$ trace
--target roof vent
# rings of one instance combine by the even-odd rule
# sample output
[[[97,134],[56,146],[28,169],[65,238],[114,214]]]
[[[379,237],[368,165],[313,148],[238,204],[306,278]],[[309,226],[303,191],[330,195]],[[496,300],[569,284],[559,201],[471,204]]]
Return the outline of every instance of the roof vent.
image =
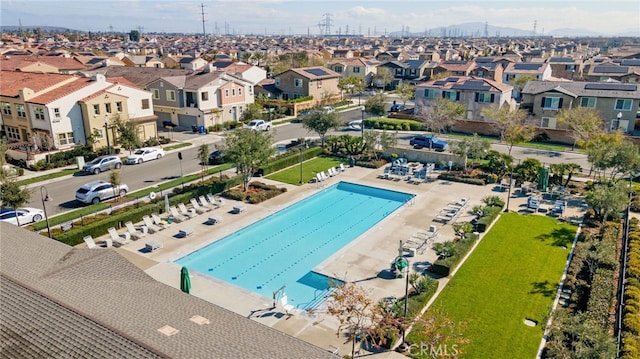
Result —
[[[178,333],[179,331],[179,330],[168,325],[166,325],[158,329],[158,333],[159,332],[167,336],[172,336]]]
[[[210,322],[208,319],[198,315],[194,315],[189,319],[193,322],[200,325],[210,324]]]

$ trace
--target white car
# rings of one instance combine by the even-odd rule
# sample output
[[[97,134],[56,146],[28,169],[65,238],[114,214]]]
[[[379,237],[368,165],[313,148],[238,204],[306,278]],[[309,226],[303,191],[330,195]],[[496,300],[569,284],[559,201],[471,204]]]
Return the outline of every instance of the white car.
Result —
[[[162,158],[165,154],[164,150],[160,148],[142,148],[135,150],[135,152],[127,157],[126,164],[140,164],[147,161],[154,160]]]
[[[17,210],[19,222],[21,226],[24,225],[37,222],[44,218],[44,214],[43,210],[36,208],[26,207],[24,208],[18,208]],[[14,225],[18,224],[15,213],[14,209],[10,208],[4,208],[0,210],[0,221],[8,222]]]

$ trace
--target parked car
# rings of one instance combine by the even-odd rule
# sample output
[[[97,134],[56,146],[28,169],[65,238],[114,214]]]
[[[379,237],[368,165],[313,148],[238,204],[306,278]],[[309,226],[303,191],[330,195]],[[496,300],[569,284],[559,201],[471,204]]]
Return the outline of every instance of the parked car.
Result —
[[[19,223],[21,226],[37,222],[43,219],[44,213],[42,209],[27,207],[22,208],[18,208],[17,211],[18,216],[18,220],[16,220],[16,211],[12,208],[2,208],[0,211],[0,221],[7,222],[16,225]]]
[[[209,165],[220,164],[224,162],[223,158],[222,153],[220,150],[216,150],[216,151],[210,153],[208,160]]]
[[[86,184],[81,187],[76,191],[75,198],[80,202],[88,204],[96,204],[100,202],[114,197],[123,196],[128,192],[128,186],[125,184],[120,184],[119,186],[115,187],[109,182],[99,180],[97,181],[93,181]]]
[[[430,135],[417,135],[410,139],[410,145],[417,149],[424,148],[428,148],[433,149],[437,151],[444,151],[448,150],[448,143],[445,141],[440,139],[436,136]]]
[[[376,94],[374,90],[362,90],[364,91],[360,91],[359,94],[361,96],[374,96]]]
[[[114,168],[117,169],[121,168],[122,162],[118,156],[112,155],[105,156],[101,156],[88,163],[85,164],[82,169],[82,172],[88,173],[99,174],[100,172],[109,170]]]
[[[393,104],[390,109],[389,112],[398,112],[404,110],[405,106],[402,104]]]
[[[265,131],[269,131],[271,128],[271,122],[269,122],[262,120],[253,120],[243,126],[244,128],[253,130],[257,131],[260,130]]]
[[[141,148],[134,151],[134,153],[128,156],[125,163],[128,164],[140,164],[147,161],[158,159],[162,158],[165,154],[164,150],[160,148]]]
[[[331,113],[335,112],[335,107],[331,106],[325,106],[321,109],[326,113]]]

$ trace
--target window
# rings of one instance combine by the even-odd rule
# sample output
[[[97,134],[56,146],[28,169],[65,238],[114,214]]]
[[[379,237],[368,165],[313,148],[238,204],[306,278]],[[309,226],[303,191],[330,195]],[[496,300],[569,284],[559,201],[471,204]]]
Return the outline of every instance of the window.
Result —
[[[335,72],[340,73],[344,72],[343,71],[343,67],[341,66],[335,66],[335,69],[334,67]]]
[[[353,73],[360,73],[360,67],[358,66],[354,66],[353,69]]]
[[[556,128],[556,120],[555,118],[547,117],[542,117],[541,120],[540,127],[545,128]]]
[[[74,144],[73,132],[68,132],[70,133],[62,133],[58,134],[60,145],[65,145]]]
[[[155,100],[159,99],[159,90],[157,89],[153,89],[153,99],[157,99]]]
[[[100,109],[98,104],[94,104],[93,107],[94,116],[95,115],[99,115],[100,113]]]
[[[302,79],[294,78],[294,87],[302,87],[303,83]]]
[[[483,77],[485,76],[485,72],[481,70],[478,70],[477,72],[477,76],[479,77]]]
[[[236,95],[236,91],[235,88],[232,88],[232,96],[235,96]]]
[[[506,79],[508,81],[514,80],[516,76],[515,74],[507,74]]]
[[[166,90],[167,100],[170,101],[176,101],[176,98],[175,91],[171,90]]]
[[[444,98],[448,99],[452,101],[455,101],[459,99],[459,92],[453,91],[443,91],[442,96]]]
[[[403,69],[399,68],[398,68],[396,69],[395,70],[395,76],[402,76],[403,72]]]
[[[2,113],[6,115],[11,115],[11,105],[8,103],[2,103]]]
[[[249,86],[248,89],[248,93],[251,94],[252,94],[253,87],[251,86]]]
[[[116,111],[119,113],[123,112],[122,111],[122,102],[116,102]]]
[[[111,109],[111,103],[105,103],[105,112],[110,114],[112,112]]]
[[[543,96],[541,105],[543,109],[558,109],[562,108],[562,105],[563,99],[558,97],[544,97]]]
[[[322,82],[323,81],[319,80],[317,82],[317,88],[322,88]]]
[[[241,96],[242,94],[242,89],[240,86],[238,89],[238,95]]]
[[[8,138],[14,140],[20,140],[21,138],[20,139],[19,129],[14,127],[5,126],[7,135]]]
[[[142,99],[141,103],[142,109],[148,109],[150,108],[149,99]]]
[[[281,79],[277,78],[275,80],[275,85],[276,87],[280,86],[280,80]]]
[[[208,92],[202,92],[201,95],[201,100],[203,101],[207,101],[208,99]]]
[[[576,65],[574,64],[570,65],[565,65],[565,70],[568,71],[575,71],[576,69]]]
[[[21,104],[17,104],[16,107],[17,116],[19,117],[26,118],[25,106]]]
[[[45,110],[41,107],[37,107],[35,108],[34,109],[34,115],[35,119],[40,120],[45,120],[44,111]]]
[[[476,92],[475,95],[475,102],[482,103],[490,103],[494,102],[494,98],[495,98],[494,94],[492,94],[484,92],[478,93],[480,92]]]
[[[630,99],[616,99],[615,106],[615,110],[620,110],[627,111],[631,110],[632,102],[632,100]]]
[[[225,89],[225,97],[229,97],[229,90],[227,89]]]
[[[57,108],[52,109],[54,110],[54,117],[57,119],[61,118],[61,115],[60,110],[61,109]]]
[[[410,70],[409,72],[411,76],[415,76],[417,74],[417,70],[415,69],[410,69]]]
[[[580,107],[593,108],[597,107],[596,106],[596,98],[594,97],[582,97],[580,100]]]
[[[432,89],[424,89],[424,97],[427,98],[435,98],[435,91]]]

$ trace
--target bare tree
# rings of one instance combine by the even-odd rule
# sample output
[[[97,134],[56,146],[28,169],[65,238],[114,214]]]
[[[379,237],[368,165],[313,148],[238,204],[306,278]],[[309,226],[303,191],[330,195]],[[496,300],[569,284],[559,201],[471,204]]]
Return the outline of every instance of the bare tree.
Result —
[[[507,142],[509,154],[511,152],[513,145],[531,140],[535,134],[535,128],[526,124],[527,113],[525,111],[518,109],[513,109],[508,106],[494,106],[485,109],[482,111],[483,115],[494,122],[494,126],[499,130],[501,141]]]
[[[417,118],[427,126],[431,131],[440,133],[452,126],[456,121],[462,118],[467,108],[463,105],[444,98],[438,98],[432,106],[425,105],[424,102],[420,108]]]

